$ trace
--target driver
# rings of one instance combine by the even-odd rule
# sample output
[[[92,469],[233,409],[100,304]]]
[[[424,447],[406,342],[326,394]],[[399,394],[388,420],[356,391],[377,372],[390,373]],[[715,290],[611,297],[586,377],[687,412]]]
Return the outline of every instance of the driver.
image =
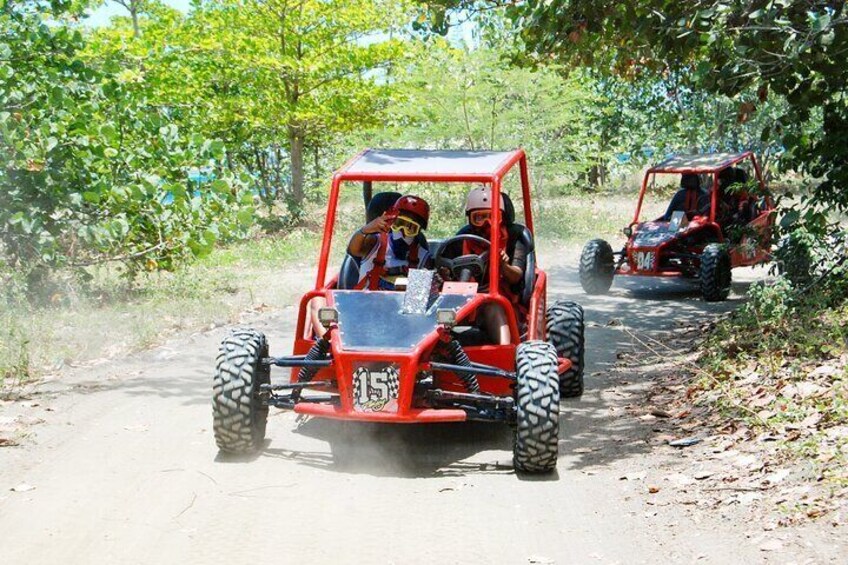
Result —
[[[522,281],[529,249],[516,237],[514,230],[509,230],[505,220],[506,212],[503,194],[500,199],[501,220],[499,227],[502,246],[499,257],[501,281],[499,291],[513,303],[517,303],[519,287]],[[488,240],[491,233],[491,212],[492,192],[490,187],[481,185],[471,188],[466,198],[465,212],[469,224],[460,230],[458,234],[472,234]],[[478,322],[494,343],[504,345],[510,343],[509,327],[505,313],[499,304],[488,303],[478,310]],[[472,253],[480,254],[486,251],[486,247],[470,242],[463,242],[463,254]]]
[[[681,175],[680,184],[680,188],[673,197],[669,205],[667,210],[661,220],[666,221],[670,221],[674,212],[681,211],[686,212],[688,217],[690,212],[694,212],[699,209],[702,198],[700,179],[697,174],[689,173],[685,173]]]
[[[365,225],[354,234],[348,246],[348,254],[361,260],[359,282],[355,288],[374,290],[395,290],[397,279],[408,275],[409,268],[425,268],[431,261],[426,238],[423,232],[427,226],[429,218],[429,205],[423,198],[409,195],[399,198],[389,210]]]

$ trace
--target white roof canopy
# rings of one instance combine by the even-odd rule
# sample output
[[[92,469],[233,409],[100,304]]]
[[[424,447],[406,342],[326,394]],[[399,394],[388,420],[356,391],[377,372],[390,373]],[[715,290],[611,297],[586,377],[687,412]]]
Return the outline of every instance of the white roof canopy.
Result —
[[[750,151],[741,153],[716,153],[684,155],[675,155],[652,167],[650,170],[658,172],[683,172],[691,170],[705,172],[721,169],[741,160],[750,155]]]
[[[457,151],[435,150],[385,150],[367,149],[348,163],[337,173],[344,178],[354,177],[358,179],[373,175],[375,179],[382,177],[398,176],[407,177],[431,177],[449,178],[453,176],[470,176],[489,177],[499,173],[506,164],[521,151]]]

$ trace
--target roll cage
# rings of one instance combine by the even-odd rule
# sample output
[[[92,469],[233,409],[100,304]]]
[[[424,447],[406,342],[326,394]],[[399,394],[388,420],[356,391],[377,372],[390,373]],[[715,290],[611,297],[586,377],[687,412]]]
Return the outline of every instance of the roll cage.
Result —
[[[680,155],[671,157],[647,170],[644,176],[639,195],[638,203],[632,224],[638,224],[647,188],[651,177],[660,174],[710,174],[713,178],[710,205],[709,224],[715,224],[718,204],[718,192],[719,182],[718,173],[749,158],[761,189],[765,189],[765,184],[760,166],[751,150],[739,153],[717,153],[696,155]]]
[[[345,182],[362,182],[363,195],[367,203],[370,199],[374,182],[415,182],[478,183],[490,185],[494,195],[492,199],[492,228],[490,233],[491,257],[497,257],[504,242],[500,241],[500,231],[495,227],[500,225],[501,213],[499,202],[503,179],[518,164],[522,194],[525,227],[533,234],[533,220],[530,199],[529,175],[525,151],[521,148],[510,151],[377,150],[366,149],[349,160],[333,175],[315,285],[316,292],[327,286],[326,277],[341,186]],[[499,261],[490,261],[489,272],[489,294],[500,296],[498,283],[500,275]]]

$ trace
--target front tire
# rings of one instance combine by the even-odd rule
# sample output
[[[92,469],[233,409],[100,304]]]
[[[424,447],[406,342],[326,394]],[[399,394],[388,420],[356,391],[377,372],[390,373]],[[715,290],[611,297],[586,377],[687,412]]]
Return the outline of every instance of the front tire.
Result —
[[[718,244],[711,244],[706,246],[701,256],[700,275],[700,283],[703,299],[708,302],[717,302],[726,300],[729,295],[731,287],[731,260],[726,247]]]
[[[531,473],[543,473],[552,471],[556,468],[558,453],[559,411],[559,378],[557,374],[557,358],[555,349],[550,343],[539,341],[529,341],[519,345],[516,354],[516,423],[513,461],[516,470]]]
[[[589,295],[604,294],[608,292],[612,284],[614,273],[614,255],[610,244],[601,239],[593,239],[586,243],[581,254],[579,268],[579,277],[582,288]]]
[[[268,345],[264,334],[251,329],[242,329],[234,331],[223,340],[219,349],[213,384],[213,426],[216,443],[222,452],[238,454],[254,452],[260,448],[265,437],[268,409],[259,396],[260,385],[270,383],[270,367],[262,364],[262,359],[268,357]]]
[[[553,345],[558,357],[570,359],[572,365],[570,369],[559,375],[559,388],[561,398],[573,398],[582,396],[584,389],[584,362],[585,348],[584,325],[584,311],[580,305],[571,301],[561,300],[553,303],[546,312],[546,325],[549,342]]]

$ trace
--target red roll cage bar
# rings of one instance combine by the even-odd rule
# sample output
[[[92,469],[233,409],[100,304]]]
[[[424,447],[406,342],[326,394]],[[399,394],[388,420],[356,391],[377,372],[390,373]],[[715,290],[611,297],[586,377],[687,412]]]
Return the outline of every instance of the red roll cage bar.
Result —
[[[709,222],[715,223],[718,193],[718,177],[717,173],[746,159],[750,159],[760,186],[764,189],[765,185],[760,167],[752,151],[747,151],[739,153],[720,153],[697,155],[684,155],[674,156],[648,169],[644,176],[634,217],[632,224],[638,223],[650,176],[657,174],[713,174]]]
[[[529,176],[525,152],[521,148],[506,152],[478,151],[377,150],[367,149],[354,156],[333,175],[315,286],[316,291],[324,288],[341,185],[345,181],[420,182],[443,182],[450,183],[463,182],[489,184],[493,193],[492,204],[491,257],[497,257],[496,251],[500,249],[500,230],[494,228],[500,224],[501,210],[498,206],[503,178],[518,163],[523,197],[524,219],[527,228],[533,233],[533,224],[530,197]],[[499,261],[490,261],[489,282],[490,293],[498,294]]]

